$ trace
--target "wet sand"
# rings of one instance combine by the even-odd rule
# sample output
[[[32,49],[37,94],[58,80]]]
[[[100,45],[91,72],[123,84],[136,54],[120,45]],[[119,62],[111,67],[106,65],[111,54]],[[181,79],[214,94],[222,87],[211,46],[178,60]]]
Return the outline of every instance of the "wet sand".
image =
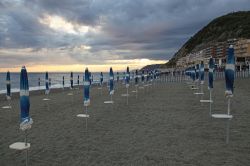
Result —
[[[126,104],[126,97],[121,97],[121,94],[126,92],[125,86],[119,85],[113,98],[115,102],[113,106],[109,104],[104,104],[103,102],[110,99],[106,86],[103,87],[103,95],[95,86],[91,90],[91,105],[88,109],[90,117],[87,123],[87,131],[85,119],[76,117],[77,114],[84,112],[83,101],[83,94],[82,90],[73,90],[73,96],[67,95],[71,90],[55,90],[49,95],[50,101],[43,101],[44,95],[40,92],[33,92],[30,97],[31,103],[30,114],[34,121],[32,128],[28,133],[28,140],[31,144],[31,148],[29,151],[29,165],[34,166],[75,166],[86,165],[90,166],[94,165],[103,166],[120,165],[139,166],[146,165],[151,166],[164,165],[205,165],[209,166],[214,165],[224,165],[231,166],[240,165],[245,166],[250,164],[250,86],[250,79],[238,79],[235,83],[235,94],[232,100],[232,114],[234,117],[230,123],[230,140],[229,144],[225,144],[226,124],[225,120],[212,119],[209,115],[209,109],[208,104],[201,104],[199,101],[200,97],[194,95],[192,90],[184,83],[158,83],[157,86],[144,90],[139,89],[138,99],[135,98],[135,94],[130,93],[129,101],[129,105]],[[8,110],[0,109],[0,166],[20,166],[25,165],[25,153],[9,149],[9,145],[15,142],[24,141],[24,133],[19,130],[19,101],[17,97],[12,100],[13,110]],[[215,81],[214,96],[213,113],[227,113],[227,104],[224,95],[225,83],[221,80]],[[208,99],[207,84],[204,88],[205,93],[204,99]],[[1,96],[0,103],[1,107],[7,104]],[[130,86],[130,92],[135,89]]]

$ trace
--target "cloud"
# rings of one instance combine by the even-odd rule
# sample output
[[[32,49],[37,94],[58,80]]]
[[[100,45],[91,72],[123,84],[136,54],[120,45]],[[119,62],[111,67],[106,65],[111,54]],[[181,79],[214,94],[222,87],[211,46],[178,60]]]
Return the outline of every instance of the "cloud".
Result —
[[[11,1],[5,0],[0,1],[0,65],[8,66],[14,66],[21,63],[58,64],[66,65],[79,63],[90,64],[99,64],[116,60],[146,59],[157,60],[167,60],[196,32],[214,18],[233,11],[244,10],[250,10],[250,2],[247,0],[222,0],[218,1],[194,0],[185,1],[181,0],[173,0],[169,1],[161,0],[88,0],[62,0],[58,1],[46,0],[15,0]],[[44,57],[45,53],[49,56]]]

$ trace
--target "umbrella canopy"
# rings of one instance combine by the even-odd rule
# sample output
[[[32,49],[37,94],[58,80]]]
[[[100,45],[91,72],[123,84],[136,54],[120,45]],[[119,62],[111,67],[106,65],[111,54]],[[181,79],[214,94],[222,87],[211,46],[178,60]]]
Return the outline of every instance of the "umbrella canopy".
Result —
[[[126,86],[128,86],[129,85],[130,77],[129,67],[127,67],[126,72]]]
[[[135,83],[137,86],[138,82],[138,70],[136,68],[135,75]]]
[[[39,76],[38,81],[38,85],[40,88],[41,82],[41,80]]]
[[[46,72],[45,75],[45,85],[46,91],[45,89],[45,94],[49,94],[49,83],[48,72]]]
[[[90,99],[89,95],[90,89],[89,91],[90,85],[90,78],[89,74],[90,74],[88,70],[88,68],[85,69],[84,78],[85,78],[84,85],[84,106],[88,106],[90,103]]]
[[[100,83],[102,86],[103,82],[103,73],[101,71],[100,76]]]
[[[200,68],[200,76],[201,84],[204,84],[204,63],[205,62],[201,61]]]
[[[117,82],[119,82],[119,72],[117,72]]]
[[[196,64],[195,69],[195,75],[197,82],[199,79],[199,72],[200,74],[199,64]]]
[[[213,79],[214,73],[214,60],[215,59],[211,58],[209,60],[209,74],[208,75],[209,79],[207,80],[209,80],[208,85],[209,89],[212,89],[213,88],[213,84],[214,78]]]
[[[73,89],[73,72],[71,72],[70,75],[70,88]]]
[[[143,84],[144,82],[144,78],[145,80],[144,75],[144,70],[142,70],[141,76],[141,80]]]
[[[23,66],[21,70],[20,79],[20,102],[21,114],[20,121],[21,119],[20,129],[25,130],[31,127],[32,121],[32,120],[29,115],[30,104],[29,95],[29,88],[28,77],[27,72],[25,66]]]
[[[7,99],[10,99],[11,97],[11,87],[10,76],[10,72],[8,71],[6,75],[6,87],[7,91],[6,95]]]
[[[64,88],[65,83],[64,79],[64,75],[62,78],[62,83]]]
[[[226,90],[225,92],[226,96],[230,96],[231,97],[233,96],[234,84],[234,80],[235,66],[235,62],[234,49],[232,45],[228,48],[228,53],[226,59],[225,77],[226,85]]]
[[[80,78],[79,74],[77,80],[77,84],[79,87],[80,81],[79,83],[80,79]]]
[[[109,77],[109,89],[110,95],[113,95],[114,93],[114,76],[113,71],[111,66],[109,74],[110,79]]]

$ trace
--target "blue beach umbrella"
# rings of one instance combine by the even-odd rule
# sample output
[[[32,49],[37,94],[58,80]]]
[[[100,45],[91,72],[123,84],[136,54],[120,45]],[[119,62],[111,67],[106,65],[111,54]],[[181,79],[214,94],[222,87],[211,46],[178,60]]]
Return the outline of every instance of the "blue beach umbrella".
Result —
[[[135,75],[135,85],[138,85],[138,70],[136,68]]]
[[[126,75],[124,71],[123,74],[123,82],[126,83]]]
[[[194,65],[191,70],[192,80],[195,81],[196,77],[196,67]]]
[[[20,129],[23,130],[29,129],[31,126],[31,125],[33,122],[29,115],[30,106],[29,93],[29,88],[28,77],[27,72],[25,66],[23,66],[21,70],[20,81],[20,104],[21,112],[20,121],[21,121],[20,125]]]
[[[113,95],[114,93],[114,76],[113,71],[111,66],[109,74],[110,79],[109,77],[109,91],[110,95]]]
[[[38,85],[40,89],[41,84],[41,80],[39,76],[38,81]]]
[[[101,71],[100,76],[100,85],[104,84],[103,83],[103,73]]]
[[[201,84],[204,84],[204,63],[205,62],[201,61],[200,68],[200,76]]]
[[[73,89],[73,72],[71,72],[70,77],[70,88]]]
[[[90,95],[89,97],[90,89],[90,77],[89,73],[90,74],[88,70],[88,68],[85,69],[84,78],[85,78],[84,85],[84,106],[89,106],[90,102]]]
[[[225,77],[226,83],[226,89],[225,94],[228,96],[233,96],[234,84],[234,79],[235,75],[234,77],[235,71],[235,62],[234,49],[232,45],[228,48],[228,53],[226,59]]]
[[[129,85],[130,77],[129,67],[127,67],[126,72],[126,87],[130,86]]]
[[[213,79],[214,75],[214,60],[215,59],[211,58],[209,60],[209,76],[208,74],[209,77],[208,88],[211,89],[213,88],[213,84],[214,78]]]
[[[144,75],[144,70],[142,70],[141,77],[141,82],[144,83],[144,78],[145,80]]]
[[[49,87],[49,83],[48,72],[46,72],[45,75],[45,85],[46,91],[45,89],[45,94],[49,94],[49,90],[50,92]]]
[[[11,99],[11,87],[10,76],[10,72],[8,71],[6,75],[6,87],[7,91],[6,96],[8,100]]]
[[[64,89],[65,82],[64,75],[62,78],[62,83]]]
[[[77,80],[77,84],[79,87],[80,81],[79,83],[80,79],[80,78],[79,74]]]
[[[196,71],[195,76],[197,81],[198,81],[200,77],[199,76],[200,71],[199,66],[199,64],[196,64],[195,70],[196,68],[195,73]]]
[[[119,81],[119,72],[117,72],[117,84]]]

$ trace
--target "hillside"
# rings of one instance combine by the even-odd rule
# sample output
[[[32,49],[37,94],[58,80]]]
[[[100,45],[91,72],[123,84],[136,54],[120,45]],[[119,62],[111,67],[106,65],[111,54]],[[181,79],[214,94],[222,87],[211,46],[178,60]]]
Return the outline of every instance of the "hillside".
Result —
[[[210,43],[216,42],[225,41],[228,39],[237,38],[250,38],[250,11],[240,11],[242,12],[238,12],[230,13],[228,14],[217,18],[212,21],[198,32],[185,43],[178,52],[176,52],[172,59],[167,63],[160,66],[163,68],[175,66],[178,58],[182,57],[191,52],[197,48],[201,47]]]

